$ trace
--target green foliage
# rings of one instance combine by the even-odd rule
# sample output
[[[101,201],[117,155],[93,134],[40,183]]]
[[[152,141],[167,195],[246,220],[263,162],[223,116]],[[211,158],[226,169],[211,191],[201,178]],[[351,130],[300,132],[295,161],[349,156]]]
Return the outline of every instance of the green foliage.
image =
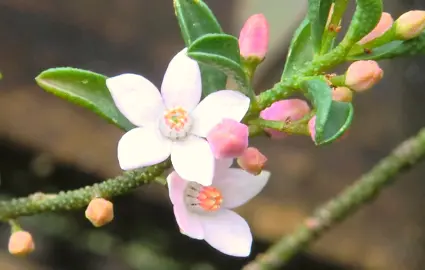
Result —
[[[310,25],[311,29],[311,37],[315,53],[319,53],[321,50],[322,39],[326,24],[328,18],[331,5],[333,1],[331,0],[308,0],[308,18],[311,23]]]
[[[53,68],[45,71],[36,77],[36,81],[40,87],[46,91],[73,103],[86,108],[94,112],[100,116],[124,130],[131,130],[134,126],[123,116],[115,105],[106,84],[107,77],[90,71],[72,68]]]

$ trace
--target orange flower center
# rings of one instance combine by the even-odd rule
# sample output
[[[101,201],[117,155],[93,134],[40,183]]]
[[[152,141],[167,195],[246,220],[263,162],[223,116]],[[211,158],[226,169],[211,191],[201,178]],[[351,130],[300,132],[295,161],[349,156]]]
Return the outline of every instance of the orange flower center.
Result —
[[[223,197],[221,192],[216,188],[212,186],[204,186],[198,183],[194,182],[189,182],[186,188],[184,196],[185,202],[188,209],[199,214],[203,214],[213,212],[218,210],[221,208],[223,201]]]
[[[183,130],[186,124],[189,121],[188,112],[181,107],[179,106],[174,108],[173,108],[164,112],[164,119],[166,126],[175,131],[179,132]]]

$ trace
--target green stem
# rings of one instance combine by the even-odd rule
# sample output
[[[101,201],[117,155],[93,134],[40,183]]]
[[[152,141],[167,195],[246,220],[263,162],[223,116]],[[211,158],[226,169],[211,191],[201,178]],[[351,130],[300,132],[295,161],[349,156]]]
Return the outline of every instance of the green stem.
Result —
[[[0,220],[6,221],[12,219],[22,216],[27,216],[40,213],[79,209],[86,206],[96,194],[100,193],[102,197],[109,198],[127,193],[144,184],[146,184],[162,174],[170,165],[170,161],[168,161],[142,169],[124,172],[124,174],[115,178],[110,179],[103,182],[75,190],[64,192],[60,192],[57,194],[43,194],[39,193],[26,197],[14,199],[7,201],[0,201]]]
[[[344,75],[340,75],[336,76],[329,77],[331,78],[329,79],[333,86],[346,86],[345,81],[346,76]]]
[[[334,4],[333,13],[332,12],[330,23],[326,26],[325,31],[323,36],[323,40],[320,54],[322,55],[328,53],[333,46],[336,35],[337,37],[339,27],[341,27],[341,23],[342,17],[345,12],[346,8],[347,8],[348,0],[336,0]]]
[[[380,191],[386,186],[391,184],[392,180],[402,172],[407,170],[420,161],[425,157],[425,127],[415,136],[405,141],[395,148],[391,154],[379,162],[372,170],[365,174],[357,181],[332,200],[317,209],[313,215],[291,235],[284,237],[263,254],[243,268],[245,270],[261,270],[276,269],[283,265],[296,255],[296,254],[322,235],[327,229],[346,218],[351,214],[357,210],[364,204],[376,198]]]
[[[281,121],[273,121],[259,118],[254,120],[249,121],[249,124],[252,125],[261,127],[262,129],[267,128],[282,132],[283,132],[294,135],[296,134],[301,135],[309,135],[308,127],[307,126],[307,122],[303,121],[297,121],[292,123],[288,123]],[[254,135],[256,134],[251,134]]]

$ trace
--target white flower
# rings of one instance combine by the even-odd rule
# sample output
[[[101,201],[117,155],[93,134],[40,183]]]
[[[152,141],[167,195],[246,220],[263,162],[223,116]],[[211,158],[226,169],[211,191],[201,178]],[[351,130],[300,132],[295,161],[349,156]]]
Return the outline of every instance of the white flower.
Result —
[[[251,251],[252,235],[249,227],[247,223],[243,218],[233,211],[228,209],[237,207],[245,203],[258,194],[263,188],[267,182],[270,176],[270,172],[262,171],[259,175],[254,176],[240,169],[229,168],[233,160],[217,160],[215,175],[211,186],[203,186],[198,183],[186,181],[179,176],[176,172],[172,172],[167,178],[169,189],[169,193],[177,223],[182,233],[192,238],[204,240],[213,247],[223,253],[233,256],[244,257],[249,256]]]
[[[189,58],[186,54],[186,49],[182,49],[171,61],[164,76],[160,92],[150,81],[140,75],[130,74],[124,74],[107,79],[106,84],[117,107],[126,118],[138,127],[124,134],[118,144],[118,159],[122,170],[128,170],[152,165],[163,161],[171,155],[171,159],[174,169],[185,179],[198,182],[203,185],[210,185],[213,177],[215,161],[208,142],[204,139],[210,130],[224,118],[229,118],[240,122],[249,108],[249,99],[239,92],[230,90],[223,90],[215,92],[209,95],[200,102],[202,89],[201,74],[197,62]]]

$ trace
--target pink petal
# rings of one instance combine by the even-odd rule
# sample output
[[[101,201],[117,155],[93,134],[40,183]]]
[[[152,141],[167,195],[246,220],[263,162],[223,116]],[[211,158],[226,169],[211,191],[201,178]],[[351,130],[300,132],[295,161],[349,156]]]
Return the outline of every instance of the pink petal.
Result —
[[[178,202],[183,200],[183,196],[181,195],[185,192],[186,187],[189,182],[183,179],[174,171],[173,171],[168,175],[167,179],[169,194],[170,199],[173,204],[180,203]]]
[[[135,128],[124,134],[118,144],[118,158],[120,166],[123,170],[129,170],[152,165],[163,161],[169,157],[171,152],[171,141],[166,139],[161,134],[160,136],[159,131],[151,127],[146,127],[142,128]]]
[[[142,76],[133,74],[124,74],[106,79],[106,84],[110,92],[115,104],[122,114],[131,122],[137,126],[142,126],[156,122],[159,116],[165,109],[161,95],[158,89],[148,80]]]
[[[221,177],[215,177],[213,181],[213,186],[217,188],[222,194],[223,198],[223,202],[222,206],[226,208],[234,208],[242,205],[257,195],[264,187],[268,181],[270,176],[270,172],[266,171],[262,171],[260,174],[255,176],[245,171],[240,169],[231,168],[226,171],[219,176]]]
[[[246,221],[240,216],[231,210],[223,209],[212,215],[208,215],[200,216],[205,235],[204,236],[206,242],[219,251],[228,255],[240,257],[248,257],[251,251],[252,237],[250,229]]]
[[[202,185],[207,186],[211,185],[214,173],[215,165],[215,160],[209,145],[207,141],[201,138],[194,136],[189,136],[186,140],[174,142],[171,152],[171,159],[174,169],[180,176],[182,178],[188,181],[197,182]]]
[[[216,173],[221,172],[226,172],[227,170],[227,169],[231,167],[234,161],[234,159],[232,158],[224,158],[222,159],[216,159],[215,162],[215,169]]]
[[[204,239],[204,230],[199,216],[189,211],[188,210],[183,200],[183,193],[180,193],[181,199],[176,200],[173,209],[178,226],[180,227],[181,233],[186,235],[192,238],[200,240]]]
[[[170,62],[166,72],[164,76],[161,88],[162,95],[166,107],[169,108],[180,106],[188,111],[192,111],[198,104],[201,98],[202,88],[201,74],[198,63],[190,58],[186,55],[187,49],[185,48],[176,55],[174,57]]]
[[[192,129],[192,133],[202,137],[206,137],[212,128],[221,122],[223,119],[228,118],[240,122],[248,110],[250,103],[249,98],[239,92],[231,90],[222,90],[213,93],[204,98],[195,109],[192,114],[194,125]]]

